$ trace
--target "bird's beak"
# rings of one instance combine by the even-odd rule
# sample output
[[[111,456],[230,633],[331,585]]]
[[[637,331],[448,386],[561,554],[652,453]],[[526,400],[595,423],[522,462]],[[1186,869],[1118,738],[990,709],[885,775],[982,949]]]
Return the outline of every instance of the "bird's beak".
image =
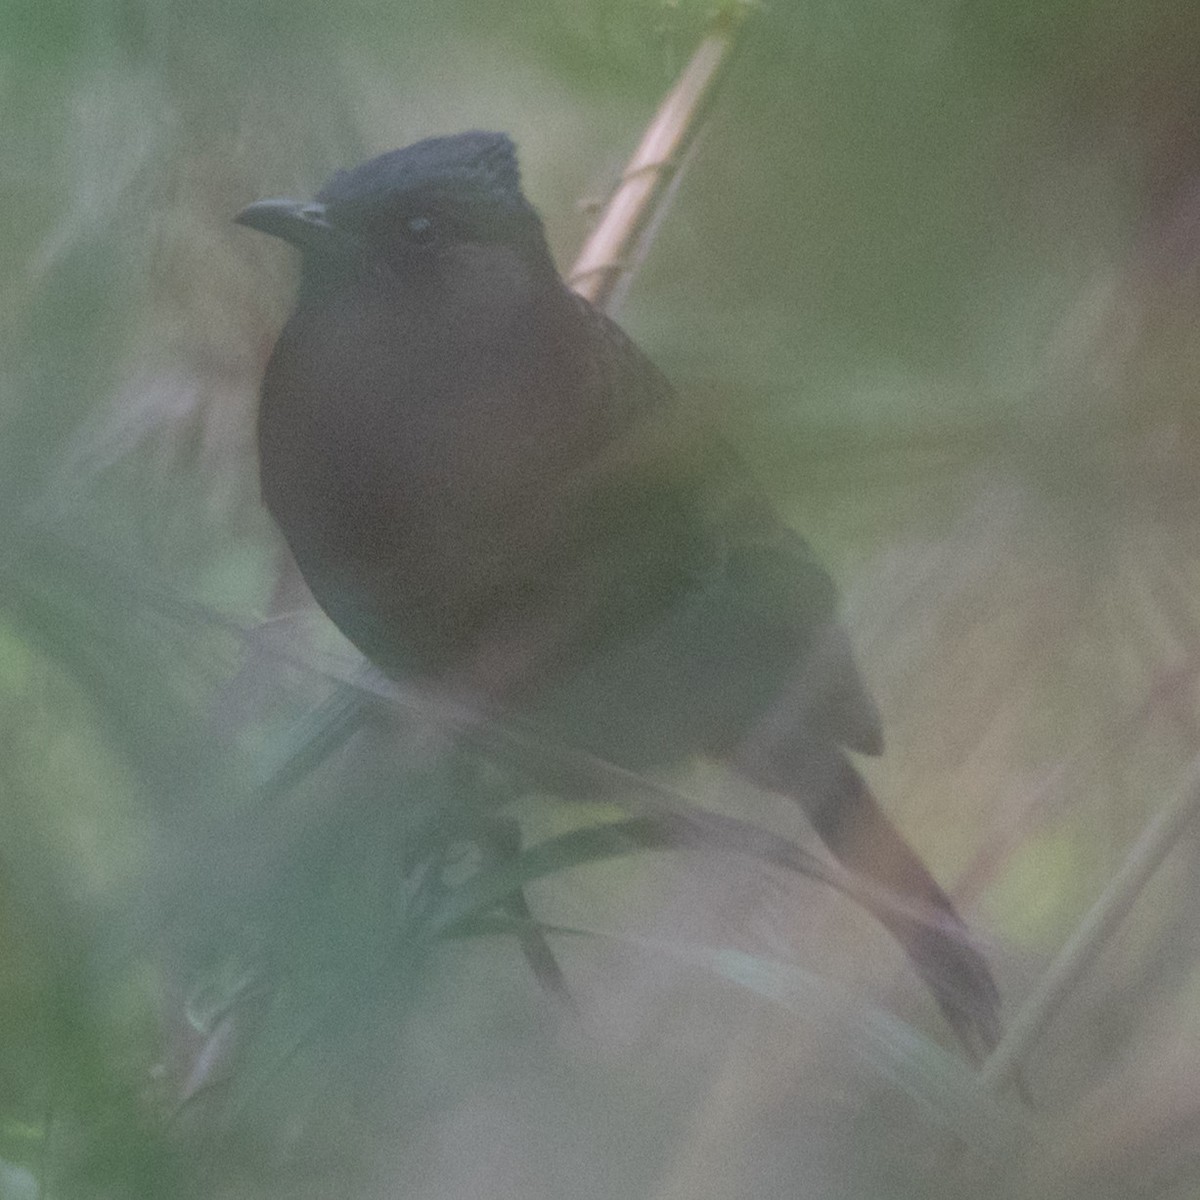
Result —
[[[319,203],[278,198],[258,201],[241,210],[234,218],[235,222],[286,241],[302,250],[311,250],[326,246],[337,236],[337,229],[327,220],[325,206]]]

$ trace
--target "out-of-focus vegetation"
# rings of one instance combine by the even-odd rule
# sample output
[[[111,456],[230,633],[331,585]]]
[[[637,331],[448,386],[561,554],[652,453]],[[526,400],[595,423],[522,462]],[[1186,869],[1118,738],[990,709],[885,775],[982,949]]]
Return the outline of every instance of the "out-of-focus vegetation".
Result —
[[[294,788],[263,790],[280,763],[312,746],[311,715],[358,661],[301,593],[256,495],[253,393],[292,285],[287,253],[229,220],[251,198],[311,191],[333,168],[428,134],[478,126],[508,129],[564,266],[711,13],[700,0],[558,0],[349,5],[158,0],[19,3],[0,12],[4,80],[0,530],[0,1196],[44,1196],[767,1197],[1192,1196],[1198,1186],[1200,842],[1185,836],[1023,1066],[1038,1119],[979,1091],[884,934],[816,884],[701,855],[619,857],[546,877],[528,890],[562,963],[580,1015],[563,1015],[532,981],[506,917],[431,931],[415,853],[455,808],[454,756],[405,753],[388,731],[368,731],[307,769]],[[984,936],[1012,1013],[1156,812],[1175,796],[1197,747],[1200,286],[1200,10],[1189,0],[1139,6],[1098,0],[774,3],[759,11],[621,320],[743,451],[783,512],[810,535],[845,587],[847,618],[885,715],[890,750],[870,778]],[[797,814],[701,768],[682,784],[699,800],[799,837]],[[503,796],[531,842],[594,818],[548,798]],[[488,876],[487,847],[464,846],[432,890]]]

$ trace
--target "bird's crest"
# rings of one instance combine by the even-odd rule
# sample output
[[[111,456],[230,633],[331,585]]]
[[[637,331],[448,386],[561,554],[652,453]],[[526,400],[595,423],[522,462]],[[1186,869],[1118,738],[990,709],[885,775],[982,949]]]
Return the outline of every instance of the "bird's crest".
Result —
[[[442,184],[454,189],[480,190],[508,202],[521,202],[520,177],[514,144],[506,134],[481,131],[468,131],[457,135],[433,137],[378,156],[350,169],[336,172],[316,197],[320,202],[330,204],[350,202],[372,194],[407,191],[417,187]]]

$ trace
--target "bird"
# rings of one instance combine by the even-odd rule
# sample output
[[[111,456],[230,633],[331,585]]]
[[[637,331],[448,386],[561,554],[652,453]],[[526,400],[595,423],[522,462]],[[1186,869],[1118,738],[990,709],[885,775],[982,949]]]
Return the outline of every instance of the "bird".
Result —
[[[574,292],[556,269],[540,217],[523,193],[515,145],[504,133],[474,130],[422,140],[335,173],[311,200],[261,199],[236,214],[237,223],[287,242],[301,254],[296,303],[267,361],[260,389],[257,432],[262,496],[318,605],[375,666],[391,676],[634,771],[661,771],[707,757],[756,786],[796,801],[832,855],[871,884],[865,904],[899,942],[961,1040],[978,1057],[998,1040],[1000,999],[989,965],[945,892],[879,805],[854,759],[883,752],[881,720],[838,618],[836,587],[804,538],[781,519],[732,449],[690,417],[671,383],[611,318]]]

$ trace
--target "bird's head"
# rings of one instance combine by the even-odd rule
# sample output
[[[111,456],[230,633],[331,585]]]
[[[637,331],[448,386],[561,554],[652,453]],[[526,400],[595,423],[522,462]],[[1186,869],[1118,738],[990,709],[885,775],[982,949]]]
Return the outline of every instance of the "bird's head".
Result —
[[[429,138],[335,173],[311,201],[269,199],[250,204],[235,217],[238,223],[285,240],[302,251],[306,277],[368,270],[386,272],[404,279],[435,273],[466,252],[486,246],[520,258],[528,268],[553,270],[539,217],[522,193],[514,145],[506,134],[472,131],[450,136]]]

